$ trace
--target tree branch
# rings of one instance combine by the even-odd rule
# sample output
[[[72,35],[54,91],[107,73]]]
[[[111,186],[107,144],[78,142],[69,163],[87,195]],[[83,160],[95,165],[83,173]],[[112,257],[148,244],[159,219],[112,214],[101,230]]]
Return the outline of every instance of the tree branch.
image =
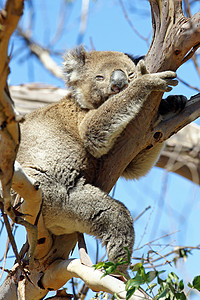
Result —
[[[25,209],[29,209],[32,215],[26,216],[26,221],[30,223],[30,224],[34,224],[37,217],[40,211],[42,203],[42,192],[39,187],[39,183],[34,181],[29,177],[27,175],[24,171],[19,163],[15,160],[15,169],[13,177],[13,181],[12,188],[25,200],[21,206]],[[39,259],[47,255],[47,254],[51,248],[52,244],[52,238],[50,234],[44,225],[43,218],[44,217],[40,216],[37,225],[38,229],[37,246],[36,251],[33,255],[38,259]],[[27,230],[29,245],[32,243],[32,231]]]
[[[29,34],[25,33],[22,29],[18,27],[18,32],[22,38],[23,38],[30,50],[32,54],[33,54],[37,57],[44,67],[46,69],[53,75],[58,78],[63,80],[63,75],[61,67],[51,58],[49,51],[38,44],[32,40]]]
[[[160,141],[164,141],[170,137],[172,135],[177,132],[188,124],[197,119],[200,115],[200,93],[199,96],[194,98],[194,99],[189,100],[182,112],[166,120],[162,121],[156,126],[155,127],[153,133],[154,137],[154,139],[156,134],[160,132],[162,137],[158,140]]]
[[[174,135],[169,139],[167,141],[165,147],[162,152],[159,160],[156,165],[159,167],[165,168],[166,170],[174,172],[188,179],[197,184],[200,184],[200,159],[199,161],[200,153],[200,128],[195,124],[188,125],[178,132],[178,134]]]
[[[52,263],[50,267],[46,270],[45,275],[41,278],[41,282],[44,288],[50,287],[55,290],[56,290],[62,286],[73,277],[79,278],[83,280],[87,285],[91,289],[96,292],[103,291],[109,293],[113,295],[116,293],[120,299],[125,299],[126,297],[125,284],[121,281],[111,276],[102,277],[103,273],[100,271],[90,267],[81,264],[80,260],[76,259],[73,259],[64,261],[62,260],[57,260],[56,262]],[[145,298],[143,293],[137,290],[130,299],[134,300],[145,299],[151,299],[151,297],[147,297]],[[57,279],[55,282],[55,278]]]

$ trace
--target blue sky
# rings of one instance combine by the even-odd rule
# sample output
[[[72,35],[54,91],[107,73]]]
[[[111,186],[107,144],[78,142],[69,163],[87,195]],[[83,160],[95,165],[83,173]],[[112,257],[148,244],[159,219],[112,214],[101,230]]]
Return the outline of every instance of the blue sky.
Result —
[[[164,240],[158,241],[162,244],[167,243],[175,245],[197,246],[200,242],[199,233],[200,195],[198,186],[175,174],[168,174],[163,170],[154,167],[147,176],[137,181],[127,181],[120,179],[117,184],[115,198],[121,200],[129,209],[135,217],[149,205],[151,209],[135,223],[136,239],[136,248],[143,236],[142,245],[168,233],[177,232]],[[82,41],[83,45],[90,51],[92,42],[96,50],[110,50],[126,52],[136,55],[144,55],[148,50],[148,44],[139,37],[128,24],[118,0],[99,0],[90,2],[88,21],[86,31]],[[26,47],[20,38],[14,35],[11,42],[14,56],[11,62],[11,73],[8,80],[10,84],[20,84],[35,81],[64,87],[63,83],[44,70],[35,57],[29,57]],[[33,5],[36,10],[34,21],[33,39],[40,42],[42,46],[48,46],[56,30],[61,12],[59,6],[62,1],[44,0],[46,1],[33,0]],[[81,1],[76,0],[69,6],[64,33],[54,46],[52,50],[62,52],[73,47],[77,44],[77,39],[79,31],[81,7]],[[143,0],[139,1],[125,1],[126,6],[129,17],[137,30],[146,37],[151,37],[151,22],[150,7],[148,1]],[[193,251],[193,255],[190,255],[186,263],[179,263],[176,271],[167,265],[161,268],[169,271],[174,271],[187,282],[200,273],[200,251]],[[200,80],[191,60],[178,70],[178,76],[194,86],[200,87]],[[189,97],[197,92],[180,83],[177,87],[173,89],[173,94],[183,94]],[[28,2],[25,2],[25,13],[20,25],[25,28],[29,22],[30,18],[28,7]],[[89,252],[94,261],[94,242],[93,238],[87,238]],[[134,253],[134,256],[145,254],[150,249],[146,246],[140,253]],[[197,2],[193,12],[200,11],[200,2]],[[21,228],[16,235],[21,242],[22,232]],[[53,56],[60,65],[63,59]],[[4,247],[0,248],[0,255],[4,252]],[[193,300],[198,299],[194,295]]]

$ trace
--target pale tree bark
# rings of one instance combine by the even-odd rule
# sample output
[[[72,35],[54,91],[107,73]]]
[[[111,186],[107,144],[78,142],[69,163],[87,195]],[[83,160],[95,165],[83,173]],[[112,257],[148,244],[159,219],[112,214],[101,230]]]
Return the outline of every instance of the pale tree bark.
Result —
[[[156,165],[157,166],[165,169],[168,171],[176,173],[199,185],[200,183],[200,127],[195,124],[189,124],[181,130],[175,135],[166,141],[165,147],[162,152],[159,160]]]
[[[82,278],[88,286],[97,291],[101,290],[112,293],[116,292],[119,298],[124,298],[126,293],[124,283],[110,276],[102,278],[101,272],[90,267],[82,265],[79,260],[68,260],[69,252],[74,248],[78,238],[77,234],[57,236],[52,240],[41,221],[38,225],[38,243],[34,262],[29,267],[30,275],[21,264],[19,254],[17,263],[0,288],[0,299],[40,299],[46,295],[49,290],[61,288],[72,276]],[[172,118],[158,121],[157,115],[158,107],[163,93],[154,92],[150,95],[146,106],[134,122],[129,124],[121,137],[108,155],[104,156],[100,161],[95,184],[105,191],[109,192],[128,164],[140,151],[167,139],[173,134],[197,118],[200,114],[200,102],[198,98],[189,101],[184,110],[178,115]],[[152,44],[146,57],[146,62],[150,72],[170,69],[175,70],[190,57],[193,52],[198,48],[200,37],[200,12],[190,19],[186,19],[183,14],[180,0],[150,0],[154,32]],[[0,50],[2,54],[0,68],[1,84],[0,88],[1,108],[1,124],[3,142],[0,146],[1,159],[1,177],[5,209],[8,214],[16,221],[14,212],[10,207],[10,191],[13,172],[13,167],[19,141],[18,125],[12,109],[12,103],[4,100],[5,94],[4,90],[8,73],[7,56],[7,47],[9,38],[16,26],[22,10],[23,1],[7,1],[6,12],[1,20],[4,30],[0,32],[3,38],[0,39]],[[13,188],[24,197],[25,201],[35,209],[35,215],[39,216],[41,205],[41,191],[35,182],[32,182],[17,165],[13,179]],[[45,237],[48,246],[40,251],[40,236]],[[146,299],[141,292],[137,292],[131,299]],[[14,123],[14,133],[5,135],[4,134]],[[27,229],[29,243],[31,238],[31,229],[29,233],[28,224],[24,224]],[[9,160],[3,144],[5,143],[10,155]],[[25,194],[22,185],[28,190]],[[8,143],[14,139],[16,143]]]

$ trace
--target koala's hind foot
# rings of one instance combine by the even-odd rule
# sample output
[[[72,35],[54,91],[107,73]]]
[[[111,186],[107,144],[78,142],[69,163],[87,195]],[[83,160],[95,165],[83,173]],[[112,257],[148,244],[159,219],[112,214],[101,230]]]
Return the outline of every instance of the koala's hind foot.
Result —
[[[123,247],[127,247],[131,255],[134,242],[134,237],[133,220],[127,208],[120,202],[110,197],[98,188],[88,184],[83,184],[80,179],[78,184],[72,189],[69,195],[69,207],[65,207],[67,212],[72,211],[73,218],[75,218],[78,225],[77,231],[93,235],[101,240],[102,244],[106,246],[109,261],[116,262],[120,259],[127,262],[127,250]],[[119,271],[126,273],[127,268],[127,264],[119,265]]]
[[[161,102],[159,108],[159,112],[161,115],[165,115],[171,113],[179,113],[185,106],[187,102],[187,98],[185,96],[181,95],[170,95],[166,98],[161,100]]]

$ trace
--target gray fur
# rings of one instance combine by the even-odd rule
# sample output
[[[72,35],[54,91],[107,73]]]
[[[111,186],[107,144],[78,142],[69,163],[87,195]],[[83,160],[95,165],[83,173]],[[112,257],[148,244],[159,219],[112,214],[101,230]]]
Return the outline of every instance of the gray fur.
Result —
[[[127,208],[120,202],[112,198],[98,188],[93,186],[98,160],[102,155],[107,154],[127,125],[138,113],[141,109],[150,92],[154,90],[167,91],[171,89],[168,85],[176,85],[175,73],[170,71],[154,74],[148,74],[143,60],[136,66],[128,56],[117,52],[93,52],[87,53],[82,47],[69,52],[65,55],[64,70],[68,87],[72,92],[59,102],[27,115],[26,120],[21,126],[22,138],[18,156],[18,160],[30,176],[41,183],[44,200],[42,212],[46,228],[55,235],[68,234],[76,231],[90,234],[100,239],[106,247],[109,260],[116,262],[119,258],[126,259],[126,252],[124,247],[128,248],[131,254],[134,240],[133,220]],[[155,150],[150,156],[141,154],[128,168],[124,173],[127,178],[134,178],[145,174],[153,164],[160,153]],[[127,266],[123,265],[121,269],[125,273]],[[32,214],[25,210],[22,212]]]

